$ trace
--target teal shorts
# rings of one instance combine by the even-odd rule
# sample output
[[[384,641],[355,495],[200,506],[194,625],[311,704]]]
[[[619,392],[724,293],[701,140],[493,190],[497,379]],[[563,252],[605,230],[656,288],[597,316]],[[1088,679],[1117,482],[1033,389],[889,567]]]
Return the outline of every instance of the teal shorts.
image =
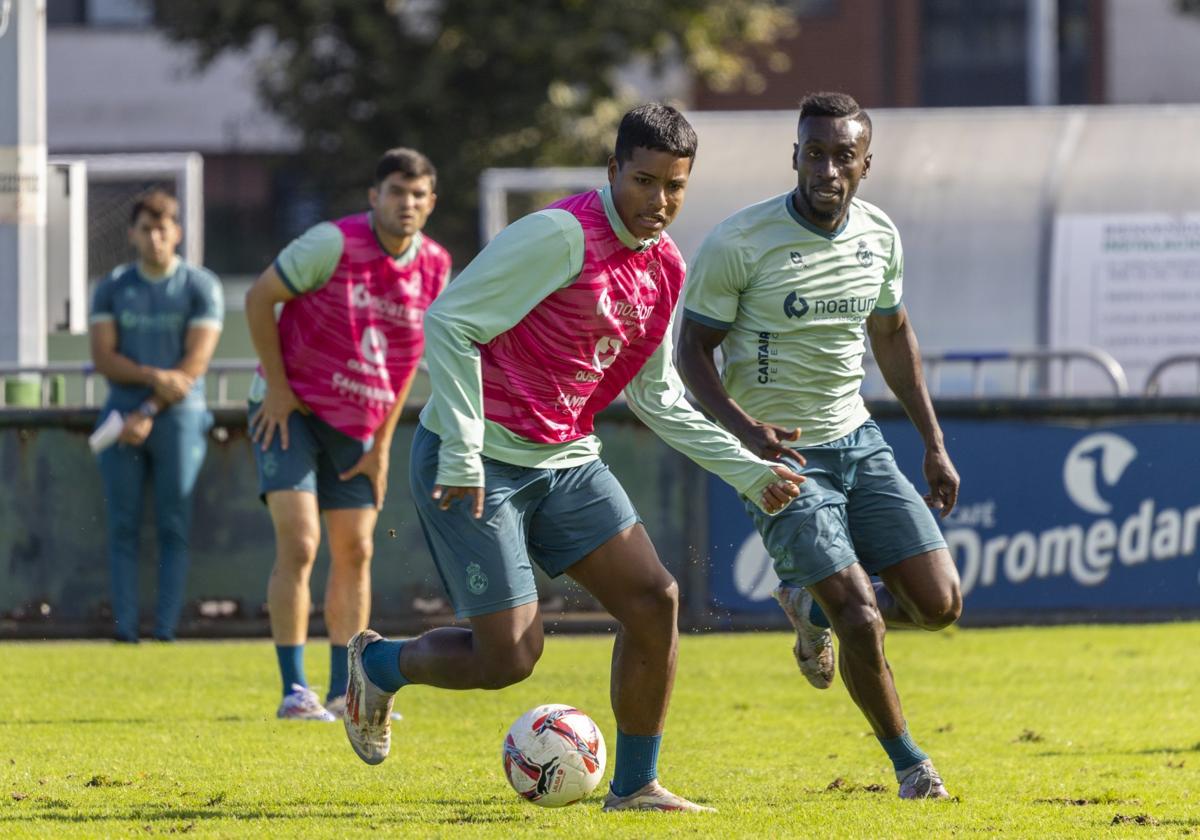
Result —
[[[745,506],[763,540],[780,580],[795,586],[806,586],[820,581],[857,562],[871,575],[903,560],[947,545],[931,511],[910,481],[899,470],[892,451],[872,419],[849,434],[826,444],[796,448],[808,463],[800,470],[806,477],[799,496],[776,516],[768,516],[747,500]]]
[[[289,447],[284,451],[278,429],[265,453],[259,443],[251,441],[257,468],[260,496],[265,501],[267,494],[277,491],[298,491],[316,494],[319,510],[374,508],[375,504],[373,487],[369,479],[361,473],[343,482],[339,475],[352,468],[373,445],[373,439],[360,441],[339,431],[312,414],[307,415],[294,411],[288,417]],[[247,418],[252,418],[261,407],[260,403],[250,402]]]
[[[640,520],[624,489],[603,462],[598,460],[574,467],[555,469],[521,467],[485,458],[485,507],[482,519],[473,518],[468,500],[456,500],[446,511],[430,496],[436,483],[440,437],[419,424],[414,437],[410,462],[410,485],[424,534],[444,586],[458,618],[495,613],[538,600],[532,562],[553,578],[558,576],[587,555]]]

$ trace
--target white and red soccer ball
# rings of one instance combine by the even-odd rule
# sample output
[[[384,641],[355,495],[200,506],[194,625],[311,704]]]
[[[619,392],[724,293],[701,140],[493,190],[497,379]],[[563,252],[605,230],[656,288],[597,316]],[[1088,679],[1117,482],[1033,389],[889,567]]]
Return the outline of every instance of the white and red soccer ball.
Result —
[[[548,704],[534,708],[517,719],[508,730],[503,745],[503,766],[508,781],[521,797],[543,807],[558,807],[573,804],[593,791],[603,775],[606,759],[606,750],[603,736],[594,721],[584,713],[570,706],[558,704]]]

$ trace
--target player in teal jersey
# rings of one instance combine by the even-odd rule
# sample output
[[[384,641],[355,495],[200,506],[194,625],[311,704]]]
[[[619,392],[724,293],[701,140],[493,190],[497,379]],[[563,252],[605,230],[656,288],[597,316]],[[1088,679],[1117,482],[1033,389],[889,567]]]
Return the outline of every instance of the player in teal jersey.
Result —
[[[101,421],[114,410],[125,417],[119,442],[100,451],[99,462],[105,493],[115,635],[119,641],[138,641],[137,549],[146,477],[152,480],[159,553],[158,595],[153,635],[161,641],[173,640],[184,600],[193,489],[204,457],[211,418],[205,404],[203,378],[220,336],[224,311],[221,284],[210,271],[185,263],[174,252],[182,238],[176,199],[157,188],[139,197],[133,206],[128,238],[139,256],[136,262],[118,267],[96,285],[90,319],[91,351],[95,369],[109,380],[109,393]]]
[[[807,479],[798,498],[774,518],[747,507],[782,579],[776,596],[798,632],[794,652],[803,674],[818,688],[831,685],[834,659],[829,625],[840,641],[839,667],[847,687],[894,764],[902,798],[946,798],[945,788],[931,762],[910,738],[884,652],[884,625],[941,629],[957,619],[962,608],[958,574],[929,508],[948,514],[955,504],[959,484],[924,382],[916,337],[902,302],[903,258],[899,235],[885,213],[854,196],[870,167],[871,119],[849,95],[820,92],[802,100],[792,164],[797,174],[797,189],[741,210],[721,223],[705,241],[689,273],[679,355],[680,372],[698,401],[755,454],[800,463]],[[860,397],[866,328],[879,369],[925,441],[924,473],[931,492],[923,499],[902,474]],[[720,345],[725,365],[719,373],[713,355]],[[873,585],[868,575],[878,575],[884,583]]]

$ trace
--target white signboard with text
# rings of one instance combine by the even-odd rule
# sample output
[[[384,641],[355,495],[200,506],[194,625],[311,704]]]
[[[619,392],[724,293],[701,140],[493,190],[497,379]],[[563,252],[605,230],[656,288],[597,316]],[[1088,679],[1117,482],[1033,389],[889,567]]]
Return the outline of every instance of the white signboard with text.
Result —
[[[1200,353],[1200,212],[1180,215],[1150,213],[1130,214],[1075,214],[1058,216],[1055,223],[1050,298],[1049,342],[1052,347],[1091,346],[1108,351],[1124,367],[1132,392],[1140,393],[1153,366],[1168,356]],[[1183,371],[1195,383],[1195,370]]]

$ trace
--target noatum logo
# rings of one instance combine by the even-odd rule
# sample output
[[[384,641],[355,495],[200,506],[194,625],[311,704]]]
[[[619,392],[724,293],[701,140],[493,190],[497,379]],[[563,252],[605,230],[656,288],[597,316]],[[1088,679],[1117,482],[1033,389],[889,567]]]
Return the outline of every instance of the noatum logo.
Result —
[[[809,305],[803,297],[799,297],[796,292],[792,292],[786,298],[783,305],[785,315],[790,318],[799,318],[804,316],[809,310]]]

